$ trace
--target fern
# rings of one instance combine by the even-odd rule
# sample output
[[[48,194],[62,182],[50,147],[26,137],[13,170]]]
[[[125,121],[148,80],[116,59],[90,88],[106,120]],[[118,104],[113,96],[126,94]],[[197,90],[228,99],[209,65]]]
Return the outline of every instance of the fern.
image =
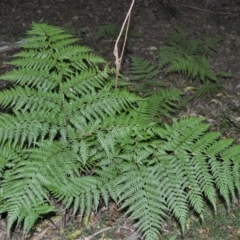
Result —
[[[151,96],[147,103],[146,112],[148,116],[148,120],[154,120],[158,119],[159,120],[164,117],[170,118],[172,112],[173,114],[179,106],[179,101],[181,97],[181,91],[174,89],[166,89],[164,85],[157,79],[157,75],[160,73],[160,69],[159,69],[157,64],[153,64],[149,61],[145,59],[140,57],[132,56],[129,68],[127,79],[130,83],[136,82],[136,87],[131,86],[131,90],[138,92],[145,96]]]
[[[211,54],[211,50],[216,50],[216,44],[221,40],[217,38],[206,38],[202,41],[196,40],[188,40],[183,31],[177,28],[177,33],[170,35],[167,42],[167,46],[162,48],[159,53],[159,60],[160,68],[167,67],[167,72],[179,72],[190,78],[194,79],[198,77],[204,84],[209,81],[216,82],[217,76],[228,77],[231,75],[226,72],[222,71],[223,72],[216,73],[212,72],[211,68],[210,63],[207,57]]]
[[[138,221],[138,227],[139,231],[143,232],[144,239],[158,239],[159,230],[159,223],[163,222],[167,210],[166,201],[162,197],[159,190],[160,190],[159,185],[155,180],[154,175],[151,168],[144,166],[137,167],[132,164],[125,164],[122,168],[122,176],[117,179],[117,184],[121,186],[119,189],[120,195],[120,202],[124,202],[121,209],[127,208],[126,214],[130,215],[131,219]]]
[[[110,118],[125,108],[133,108],[131,98],[135,103],[136,97],[127,93],[118,96],[110,91],[111,83],[107,83],[108,75],[112,71],[107,66],[105,60],[91,52],[89,48],[71,45],[76,40],[58,28],[43,24],[34,24],[25,42],[23,51],[15,55],[15,59],[11,63],[19,68],[0,77],[13,83],[13,88],[1,92],[2,107],[11,107],[13,115],[1,115],[1,136],[0,143],[3,149],[10,147],[19,149],[19,157],[11,160],[11,155],[4,159],[2,189],[5,194],[1,198],[2,205],[1,212],[8,212],[9,231],[16,219],[21,221],[33,211],[36,206],[42,207],[49,199],[49,194],[55,195],[67,205],[74,200],[73,196],[87,196],[88,202],[84,197],[79,203],[83,212],[85,208],[89,214],[92,200],[97,198],[96,191],[93,199],[89,188],[84,188],[84,183],[89,186],[88,179],[80,182],[76,188],[76,181],[79,177],[79,170],[87,173],[97,159],[96,152],[101,158],[101,147],[92,148],[93,141],[97,141],[97,133],[101,128],[102,121],[106,118]],[[24,230],[27,232],[31,226],[30,221],[24,221]],[[54,207],[50,206],[44,211],[52,211]],[[19,213],[25,209],[25,215]],[[91,140],[94,131],[96,136]],[[81,187],[83,193],[77,188]],[[15,198],[10,197],[17,194]]]
[[[78,39],[82,40],[83,36],[87,33],[86,29],[83,28],[83,29],[78,28],[70,25],[71,26],[66,26],[64,29],[67,33],[77,37]]]
[[[108,37],[117,38],[118,35],[121,29],[121,25],[120,27],[118,24],[110,22],[107,22],[98,27],[96,35],[96,41],[97,41],[103,38]],[[131,27],[130,26],[129,32],[129,36],[134,37],[138,37],[141,35],[133,31]],[[123,35],[127,34],[126,33],[124,29]]]
[[[151,64],[150,61],[140,57],[132,56],[131,59],[131,63],[129,71],[129,79],[130,81],[145,80],[153,79],[155,77],[159,74],[160,70],[158,69],[156,64]]]
[[[152,88],[162,87],[165,85],[161,83],[156,79],[158,74],[160,73],[160,69],[159,69],[157,64],[153,64],[149,61],[141,57],[133,56],[131,56],[131,57],[130,65],[128,70],[129,71],[124,74],[127,75],[126,80],[132,84],[131,90],[132,89],[136,90],[135,91],[148,93],[150,92]]]
[[[222,40],[218,38],[211,38],[207,37],[203,39],[202,39],[205,44],[206,47],[205,48],[206,50],[210,49],[209,50],[217,51],[216,45]],[[211,51],[207,51],[208,54],[211,54]]]
[[[23,223],[23,229],[25,234],[31,229],[37,219],[47,213],[58,211],[59,206],[55,206],[52,200],[58,201],[62,208],[73,208],[74,212],[89,215],[93,207],[97,208],[102,199],[107,206],[110,198],[119,204],[121,209],[136,222],[140,233],[146,240],[157,240],[165,219],[169,214],[173,215],[184,231],[188,211],[190,207],[202,218],[206,198],[216,210],[216,200],[218,192],[229,206],[236,190],[240,191],[240,163],[238,157],[240,153],[240,146],[232,146],[232,139],[219,140],[220,133],[208,133],[208,126],[203,119],[193,118],[174,120],[172,125],[165,125],[161,128],[155,119],[159,114],[167,115],[175,107],[173,103],[179,98],[179,92],[163,91],[162,105],[157,112],[155,96],[140,97],[123,89],[114,90],[111,76],[113,71],[104,59],[96,55],[86,47],[74,45],[75,39],[58,28],[44,24],[34,23],[21,50],[10,63],[16,68],[0,77],[0,78],[9,81],[11,87],[0,92],[0,101],[2,108],[11,108],[11,114],[2,113],[0,117],[0,213],[7,213],[8,234],[15,224]]]
[[[147,104],[147,109],[148,119],[152,121],[158,121],[162,118],[166,117],[167,118],[171,118],[171,115],[175,113],[176,109],[178,109],[180,104],[179,102],[182,94],[182,92],[176,89],[169,89],[171,90],[165,89],[161,89],[153,92]]]
[[[208,82],[201,87],[196,89],[195,93],[194,93],[193,97],[195,97],[199,98],[203,96],[212,96],[217,93],[222,92],[224,91],[223,87],[217,84],[212,84]]]

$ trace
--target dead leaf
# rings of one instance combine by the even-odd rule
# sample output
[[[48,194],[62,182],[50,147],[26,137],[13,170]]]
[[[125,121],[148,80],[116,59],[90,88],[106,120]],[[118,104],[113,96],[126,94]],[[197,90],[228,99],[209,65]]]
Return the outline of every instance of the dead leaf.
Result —
[[[81,234],[81,230],[77,230],[72,233],[66,236],[67,239],[76,239],[76,237],[77,237]]]

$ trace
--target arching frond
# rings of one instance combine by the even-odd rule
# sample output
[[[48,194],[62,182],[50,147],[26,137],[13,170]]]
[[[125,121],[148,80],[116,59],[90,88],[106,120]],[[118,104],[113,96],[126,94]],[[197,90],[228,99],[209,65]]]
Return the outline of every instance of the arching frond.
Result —
[[[22,46],[24,50],[17,54],[11,64],[16,68],[0,77],[0,78],[10,82],[9,88],[0,92],[0,103],[2,108],[9,107],[12,114],[2,113],[0,117],[0,213],[7,213],[8,233],[15,224],[23,223],[24,233],[29,232],[37,219],[47,213],[58,211],[51,199],[58,201],[62,208],[73,208],[74,214],[78,212],[89,215],[93,207],[97,209],[100,202],[108,203],[110,198],[120,205],[122,210],[136,222],[139,231],[146,240],[157,240],[164,220],[170,214],[175,217],[183,231],[190,207],[203,219],[204,200],[208,199],[216,210],[216,198],[219,193],[228,205],[236,190],[240,191],[240,146],[232,146],[233,139],[219,139],[219,133],[208,133],[209,125],[199,118],[173,119],[172,124],[166,124],[161,127],[156,119],[160,116],[169,116],[177,106],[181,93],[176,90],[155,91],[155,94],[142,97],[123,89],[114,89],[111,76],[113,72],[104,59],[96,55],[88,48],[74,45],[75,39],[58,28],[43,24],[34,24]],[[193,42],[190,50],[183,35],[179,35],[176,39],[172,39],[169,52],[174,55],[180,38],[183,42],[184,50],[177,56],[184,56],[184,51],[195,53],[200,51],[197,43]],[[136,61],[135,70],[145,76],[155,77],[158,71],[148,62],[140,59]],[[181,62],[163,57],[163,62],[171,64],[177,62],[187,74],[199,74],[204,77],[208,76],[191,63]],[[205,73],[209,69],[208,63],[204,61]]]

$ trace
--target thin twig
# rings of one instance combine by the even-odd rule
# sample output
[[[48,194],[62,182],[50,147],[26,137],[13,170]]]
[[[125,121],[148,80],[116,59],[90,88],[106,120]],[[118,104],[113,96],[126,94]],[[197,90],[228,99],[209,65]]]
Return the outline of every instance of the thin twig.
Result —
[[[195,7],[187,5],[178,4],[176,5],[180,6],[196,10],[206,12],[212,13],[217,14],[215,13],[219,14],[230,15],[234,16],[238,16],[240,14],[236,14],[229,12],[215,11],[213,11],[206,9]]]
[[[135,0],[132,0],[132,2],[125,19],[122,26],[119,34],[115,43],[114,49],[114,53],[113,51],[115,58],[116,72],[115,89],[116,90],[118,86],[118,79],[121,66],[122,59],[126,43],[128,30],[129,28],[130,21],[130,17],[133,6],[135,2]],[[126,31],[124,41],[123,47],[122,49],[120,58],[119,59],[118,52],[118,44],[121,37],[126,24],[127,23]]]
[[[48,220],[50,221],[52,225],[54,225],[56,229],[60,232],[62,230],[56,225],[58,224],[54,224],[56,223],[50,218]]]
[[[76,240],[90,240],[94,237],[101,233],[109,230],[113,228],[112,227],[109,227],[102,229],[99,231],[90,236],[86,237],[83,237]]]

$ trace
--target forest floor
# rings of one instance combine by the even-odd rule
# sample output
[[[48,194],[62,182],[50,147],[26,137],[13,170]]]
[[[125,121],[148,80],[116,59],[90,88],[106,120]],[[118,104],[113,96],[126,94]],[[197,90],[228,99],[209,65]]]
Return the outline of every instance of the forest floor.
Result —
[[[168,0],[166,5],[159,1],[137,0],[132,10],[131,23],[134,30],[139,33],[141,37],[129,39],[128,49],[124,57],[124,66],[132,55],[144,57],[154,63],[156,59],[156,50],[165,45],[167,37],[178,28],[182,29],[189,39],[203,39],[207,37],[214,37],[221,38],[221,42],[217,46],[210,59],[213,71],[226,71],[233,75],[228,78],[219,78],[217,83],[225,89],[214,94],[194,99],[178,112],[176,117],[193,116],[203,116],[212,125],[211,129],[222,133],[224,137],[233,137],[236,143],[240,143],[240,0],[231,0],[227,6],[206,6],[203,0],[192,1],[188,0]],[[11,69],[6,63],[14,53],[18,51],[15,47],[15,43],[25,37],[25,33],[31,28],[32,21],[46,23],[64,28],[79,37],[80,44],[86,45],[111,62],[115,61],[113,51],[115,40],[110,38],[96,41],[96,35],[98,27],[107,22],[122,24],[130,5],[131,1],[127,0],[116,1],[110,0],[93,0],[89,1],[79,0],[34,0],[30,1],[18,0],[1,0],[0,5],[0,74]],[[65,214],[67,219],[63,220],[62,216],[49,218],[38,223],[27,239],[37,240],[46,239],[126,239],[133,240],[141,239],[135,230],[135,226],[130,224],[129,220],[119,213],[115,204],[111,204],[108,209],[102,207],[97,213],[93,212],[90,221],[79,221],[78,216],[72,217],[70,213]],[[184,236],[176,224],[170,219],[164,226],[163,233],[160,239],[168,239],[172,236],[176,236],[176,239],[240,239],[240,213],[238,201],[234,203],[231,209],[228,213],[223,204],[219,202],[219,212],[215,217],[210,210],[206,208],[205,222],[201,225],[197,217],[190,213]],[[165,85],[172,86],[190,94],[189,90],[193,86],[200,86],[199,80],[189,81],[181,76],[174,74],[160,74],[157,79]],[[6,239],[6,225],[4,217],[0,222],[0,239]],[[21,229],[19,227],[13,234],[12,239],[22,239]],[[0,90],[6,86],[6,82],[0,82]]]

